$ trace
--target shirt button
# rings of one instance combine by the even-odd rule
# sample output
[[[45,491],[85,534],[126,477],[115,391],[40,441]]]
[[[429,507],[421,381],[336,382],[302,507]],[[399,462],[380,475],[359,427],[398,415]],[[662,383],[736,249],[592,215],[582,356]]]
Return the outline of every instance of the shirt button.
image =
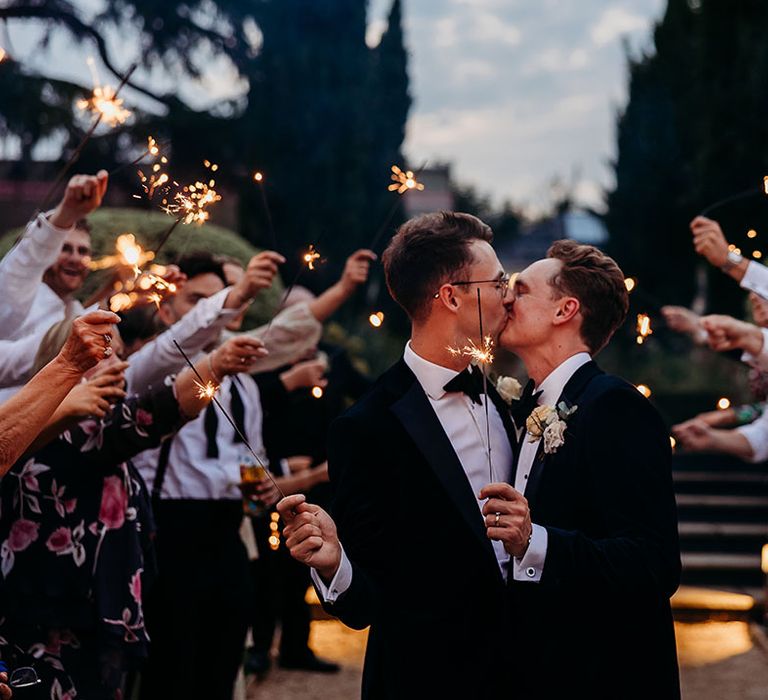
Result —
[[[525,572],[528,577],[531,578],[535,577],[536,573],[536,569],[532,567],[528,567]]]
[[[528,479],[528,475],[526,473],[524,476],[525,481],[526,480]]]

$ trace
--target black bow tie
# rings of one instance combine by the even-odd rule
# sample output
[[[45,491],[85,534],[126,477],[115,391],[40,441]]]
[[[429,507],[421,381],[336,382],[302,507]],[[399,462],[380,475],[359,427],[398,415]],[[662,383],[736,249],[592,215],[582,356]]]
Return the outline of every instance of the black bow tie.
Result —
[[[214,459],[218,459],[219,455],[219,450],[217,441],[218,418],[213,401],[206,408],[204,416],[204,429],[206,436],[206,457]],[[233,378],[231,383],[230,394],[230,412],[235,423],[242,434],[245,434],[245,409],[241,395],[236,385],[237,379]],[[239,443],[244,441],[236,431],[233,439],[233,443]]]
[[[510,413],[517,427],[524,427],[527,419],[533,410],[538,404],[538,400],[542,392],[538,391],[534,392],[534,381],[529,379],[524,388],[519,400],[513,401],[510,409]]]
[[[479,373],[474,372],[470,367],[467,367],[450,381],[444,385],[443,389],[447,392],[463,392],[476,404],[481,405],[482,383],[482,379]]]

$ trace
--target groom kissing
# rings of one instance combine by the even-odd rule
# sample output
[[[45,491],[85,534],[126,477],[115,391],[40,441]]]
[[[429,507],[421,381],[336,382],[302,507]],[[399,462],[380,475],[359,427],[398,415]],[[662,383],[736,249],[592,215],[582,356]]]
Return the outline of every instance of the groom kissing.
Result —
[[[593,360],[624,320],[629,307],[623,274],[615,262],[596,248],[560,240],[549,249],[548,256],[520,272],[507,302],[509,318],[499,343],[520,357],[536,387],[537,405],[515,425],[521,434],[514,484],[492,484],[481,492],[488,535],[511,551],[517,546],[517,533],[504,527],[523,492],[530,509],[532,535],[525,557],[531,562],[528,580],[510,579],[507,633],[513,637],[514,665],[525,671],[517,674],[519,698],[680,698],[673,623],[669,600],[679,584],[680,562],[668,432],[652,405],[629,383],[603,372]]]

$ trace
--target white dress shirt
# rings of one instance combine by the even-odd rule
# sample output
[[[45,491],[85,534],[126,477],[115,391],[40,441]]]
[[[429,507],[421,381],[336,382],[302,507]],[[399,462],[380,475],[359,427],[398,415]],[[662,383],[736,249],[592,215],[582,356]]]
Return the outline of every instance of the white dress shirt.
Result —
[[[514,579],[520,581],[539,582],[543,572],[548,543],[548,537],[546,528],[533,523],[531,541],[523,558],[514,557],[512,570]],[[538,404],[555,407],[566,384],[578,369],[592,359],[587,352],[580,352],[567,359],[551,372],[536,389],[542,391]],[[515,483],[515,489],[524,495],[532,467],[537,454],[541,438],[531,442],[527,433],[525,433],[519,455]],[[524,430],[526,426],[516,426]]]
[[[60,253],[64,238],[71,229],[61,229],[52,225],[44,214],[40,214],[28,224],[22,237],[0,262],[0,339],[19,339],[42,326],[47,328],[64,318],[64,302],[42,282],[44,271],[54,264]]]
[[[173,438],[161,492],[161,499],[243,499],[239,487],[241,458],[250,454],[244,444],[234,442],[235,431],[216,406],[218,420],[216,438],[219,451],[219,458],[208,458],[207,453],[207,440],[204,424],[205,409],[193,420],[183,426]],[[258,386],[249,374],[236,375],[239,381],[237,387],[243,402],[245,434],[254,450],[266,464],[266,457],[262,437],[262,411]],[[153,490],[160,448],[144,451],[132,460],[144,479],[150,492]],[[218,400],[231,416],[231,377],[225,377],[217,394]]]
[[[486,395],[481,396],[482,405],[477,405],[463,392],[446,392],[442,387],[458,375],[457,371],[433,363],[414,353],[409,340],[404,351],[404,360],[425,392],[431,405],[467,476],[468,484],[476,498],[481,489],[492,481],[509,483],[512,472],[514,456],[510,440],[500,416],[493,402],[489,402],[488,413],[490,424],[491,458],[493,479],[489,470],[485,408]],[[315,570],[311,570],[313,579],[326,602],[332,602],[348,588],[352,580],[352,567],[342,548],[342,560],[339,569],[330,585],[326,587]],[[502,574],[506,580],[509,556],[501,542],[493,541],[492,545]],[[483,501],[477,499],[478,511],[482,511]]]

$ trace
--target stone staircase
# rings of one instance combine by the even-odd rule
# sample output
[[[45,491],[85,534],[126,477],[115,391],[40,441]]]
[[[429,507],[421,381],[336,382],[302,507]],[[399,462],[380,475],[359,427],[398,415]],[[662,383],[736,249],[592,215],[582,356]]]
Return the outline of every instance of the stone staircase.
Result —
[[[695,455],[677,454],[673,461],[673,473],[677,498],[680,539],[683,565],[682,584],[686,587],[697,587],[702,590],[713,589],[750,595],[756,602],[752,615],[758,615],[765,602],[765,576],[761,570],[761,549],[768,541],[768,465],[749,465],[738,460],[716,455]],[[680,598],[687,598],[685,589]]]

